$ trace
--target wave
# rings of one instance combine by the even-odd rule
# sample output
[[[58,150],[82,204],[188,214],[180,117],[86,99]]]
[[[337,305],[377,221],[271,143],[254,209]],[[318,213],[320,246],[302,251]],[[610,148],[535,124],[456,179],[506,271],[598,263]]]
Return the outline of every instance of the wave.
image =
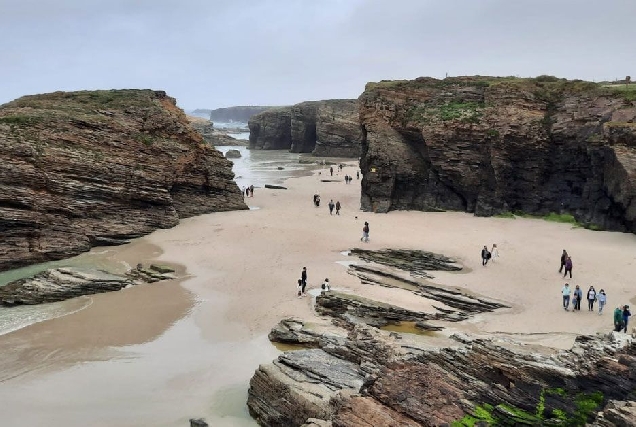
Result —
[[[0,335],[4,335],[24,328],[31,325],[42,322],[62,317],[76,313],[89,307],[93,304],[93,298],[86,296],[82,296],[74,299],[60,302],[28,306],[6,307],[0,307]]]

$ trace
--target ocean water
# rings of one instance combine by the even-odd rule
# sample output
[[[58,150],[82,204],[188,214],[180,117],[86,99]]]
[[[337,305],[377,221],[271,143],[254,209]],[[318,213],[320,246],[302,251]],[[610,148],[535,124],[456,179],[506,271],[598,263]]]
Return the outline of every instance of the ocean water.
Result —
[[[88,296],[65,301],[32,306],[0,307],[0,335],[15,331],[32,324],[70,314],[90,306],[92,299]],[[80,267],[84,266],[116,272],[124,272],[130,267],[124,263],[111,261],[104,255],[113,250],[109,248],[95,248],[91,251],[69,259],[33,265],[0,273],[0,287],[13,281],[31,276],[47,269],[68,266]]]
[[[244,122],[214,122],[214,128],[221,130],[226,130],[245,129],[245,132],[233,132],[227,133],[231,136],[237,139],[242,140],[249,140],[249,136],[248,123]]]

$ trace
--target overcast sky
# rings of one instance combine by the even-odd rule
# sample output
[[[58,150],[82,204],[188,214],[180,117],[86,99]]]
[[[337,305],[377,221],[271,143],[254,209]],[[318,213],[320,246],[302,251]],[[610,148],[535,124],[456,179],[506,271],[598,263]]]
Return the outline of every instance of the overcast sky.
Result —
[[[281,105],[316,99],[358,97],[367,81],[450,75],[507,75],[534,76],[544,74],[592,80],[610,80],[636,74],[636,0],[216,0],[0,0],[0,104],[27,94],[66,90],[122,88],[148,88],[166,90],[184,109],[209,108],[236,105]]]

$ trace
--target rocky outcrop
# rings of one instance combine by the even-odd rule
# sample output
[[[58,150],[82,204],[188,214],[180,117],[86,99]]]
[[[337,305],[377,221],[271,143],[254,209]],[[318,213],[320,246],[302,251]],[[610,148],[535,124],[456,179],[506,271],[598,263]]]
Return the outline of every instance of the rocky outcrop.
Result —
[[[130,271],[123,275],[118,275],[94,269],[71,267],[64,267],[47,270],[29,278],[16,280],[0,288],[0,305],[10,306],[21,305],[31,305],[61,301],[79,296],[120,290],[126,287],[142,283],[150,283],[173,278],[174,269],[152,266],[148,270],[141,267]]]
[[[147,90],[114,90],[108,91],[57,93],[23,97],[0,107],[0,229],[3,237],[0,243],[0,270],[76,255],[96,245],[121,243],[159,228],[173,227],[182,218],[212,212],[247,208],[234,181],[230,162],[208,144],[189,125],[185,115],[164,92]]]
[[[249,149],[276,150],[289,150],[291,147],[291,107],[281,107],[268,110],[251,117],[248,123],[250,132],[249,141]]]
[[[251,118],[249,122],[250,132],[250,148],[259,149],[288,149],[292,152],[303,153],[312,153],[317,156],[329,157],[359,157],[363,134],[358,119],[357,101],[353,100],[341,100],[310,101],[297,104],[290,107],[284,107],[268,110]]]
[[[192,116],[188,116],[191,125],[196,131],[200,133],[204,141],[214,146],[220,146],[245,145],[245,141],[236,139],[224,132],[214,128],[214,124],[208,120]]]
[[[220,122],[247,122],[253,116],[275,107],[271,106],[234,106],[230,107],[220,108],[209,111],[209,119],[213,122],[217,121]]]
[[[315,147],[313,151],[313,156],[330,157],[347,157],[356,158],[360,157],[363,134],[359,119],[358,104],[356,100],[342,99],[336,99],[319,103],[316,120],[316,140]]]
[[[363,174],[361,202],[364,210],[382,212],[398,209],[435,210],[460,210],[482,215],[491,215],[508,211],[543,215],[551,212],[572,214],[581,222],[608,229],[636,232],[636,151],[636,106],[629,93],[587,82],[563,80],[548,76],[531,79],[477,77],[443,79],[421,78],[411,81],[369,83],[360,98],[360,118],[364,135],[361,163]]]
[[[241,154],[239,150],[234,149],[230,149],[225,153],[225,157],[228,158],[241,158]]]

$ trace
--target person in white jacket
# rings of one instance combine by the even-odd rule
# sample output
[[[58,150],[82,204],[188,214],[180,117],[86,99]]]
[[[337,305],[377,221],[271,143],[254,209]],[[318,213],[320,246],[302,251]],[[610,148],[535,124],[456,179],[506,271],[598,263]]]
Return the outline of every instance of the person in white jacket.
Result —
[[[601,315],[603,311],[603,309],[607,301],[606,293],[602,288],[597,295],[596,297],[598,301],[599,305],[598,307],[599,311],[599,315]]]
[[[491,254],[491,258],[492,262],[495,262],[496,258],[500,257],[499,256],[499,253],[498,248],[496,243],[494,243],[492,247]]]

